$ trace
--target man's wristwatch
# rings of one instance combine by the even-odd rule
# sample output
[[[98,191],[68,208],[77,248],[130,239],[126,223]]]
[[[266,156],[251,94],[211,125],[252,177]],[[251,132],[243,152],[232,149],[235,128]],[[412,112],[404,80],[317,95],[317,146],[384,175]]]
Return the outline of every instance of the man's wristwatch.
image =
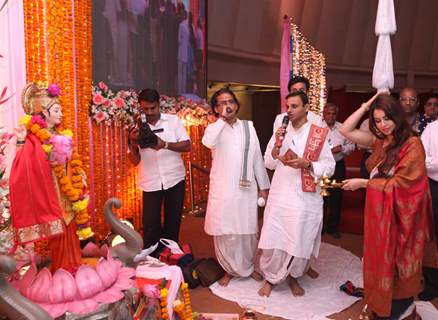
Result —
[[[310,160],[306,169],[310,170],[312,166],[312,162]]]

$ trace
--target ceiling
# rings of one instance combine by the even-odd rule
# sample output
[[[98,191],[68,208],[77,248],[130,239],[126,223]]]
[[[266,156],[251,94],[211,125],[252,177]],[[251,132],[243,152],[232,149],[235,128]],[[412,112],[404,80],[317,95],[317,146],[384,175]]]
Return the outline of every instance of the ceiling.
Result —
[[[289,16],[307,38],[309,42],[326,56],[328,85],[333,87],[346,86],[354,90],[366,90],[370,88],[372,71],[377,40],[374,29],[378,0],[208,0],[208,79],[215,81],[229,81],[241,83],[278,85],[279,71],[279,59],[282,19],[285,14]],[[397,32],[392,38],[392,45],[396,88],[410,85],[425,90],[437,87],[438,65],[438,0],[394,0],[397,25]]]

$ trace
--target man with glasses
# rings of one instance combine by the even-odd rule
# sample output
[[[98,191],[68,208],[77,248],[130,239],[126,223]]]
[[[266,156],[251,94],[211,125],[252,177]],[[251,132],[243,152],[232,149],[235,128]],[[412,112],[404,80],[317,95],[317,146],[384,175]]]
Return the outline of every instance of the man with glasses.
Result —
[[[399,98],[400,104],[405,112],[407,120],[413,130],[418,133],[419,132],[420,118],[419,114],[417,113],[418,105],[419,107],[418,95],[415,89],[408,87],[405,88],[400,91],[400,96]]]
[[[215,123],[209,124],[201,141],[212,153],[212,164],[210,176],[210,184],[205,222],[205,232],[213,237],[216,257],[226,273],[217,283],[225,287],[233,277],[246,277],[250,276],[257,280],[262,280],[261,275],[254,270],[254,258],[257,247],[258,224],[257,193],[266,201],[270,185],[269,178],[266,171],[256,131],[251,121],[245,121],[238,119],[237,114],[240,106],[239,102],[233,92],[226,87],[213,94],[211,101],[211,106],[218,119]]]

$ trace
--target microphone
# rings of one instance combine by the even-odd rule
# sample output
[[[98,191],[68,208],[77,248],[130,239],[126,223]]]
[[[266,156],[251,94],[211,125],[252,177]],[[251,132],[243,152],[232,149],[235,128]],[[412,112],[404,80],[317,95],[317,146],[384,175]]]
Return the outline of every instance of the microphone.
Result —
[[[231,107],[227,107],[226,110],[227,113],[229,114],[233,113],[233,109]]]
[[[282,120],[281,128],[286,129],[288,125],[289,121],[289,117],[286,115],[285,115]],[[279,135],[279,141],[276,142],[276,146],[277,148],[281,148],[283,140],[284,140],[285,134],[284,132],[280,137]]]
[[[286,114],[283,118],[281,126],[281,128],[286,129],[288,125],[289,121],[289,118]],[[280,138],[280,140],[283,140],[285,135],[285,134],[284,132]]]

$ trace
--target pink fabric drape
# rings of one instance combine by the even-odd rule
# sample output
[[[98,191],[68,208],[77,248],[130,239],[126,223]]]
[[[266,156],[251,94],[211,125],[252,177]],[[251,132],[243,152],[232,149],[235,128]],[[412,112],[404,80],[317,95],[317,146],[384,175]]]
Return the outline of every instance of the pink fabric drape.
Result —
[[[0,56],[0,94],[7,86],[6,97],[12,96],[8,101],[0,106],[0,128],[7,132],[12,132],[17,125],[19,119],[24,113],[21,104],[21,92],[26,82],[24,27],[23,0],[16,0],[12,1],[8,1],[7,5],[0,11]],[[7,165],[6,177],[9,176],[10,169],[15,151],[15,145],[13,140],[7,150]]]
[[[286,103],[285,98],[288,94],[288,90],[287,85],[289,80],[291,67],[290,64],[290,23],[289,18],[285,18],[283,22],[283,30],[281,44],[281,52],[280,75],[280,88],[281,108],[281,112],[286,112]]]

